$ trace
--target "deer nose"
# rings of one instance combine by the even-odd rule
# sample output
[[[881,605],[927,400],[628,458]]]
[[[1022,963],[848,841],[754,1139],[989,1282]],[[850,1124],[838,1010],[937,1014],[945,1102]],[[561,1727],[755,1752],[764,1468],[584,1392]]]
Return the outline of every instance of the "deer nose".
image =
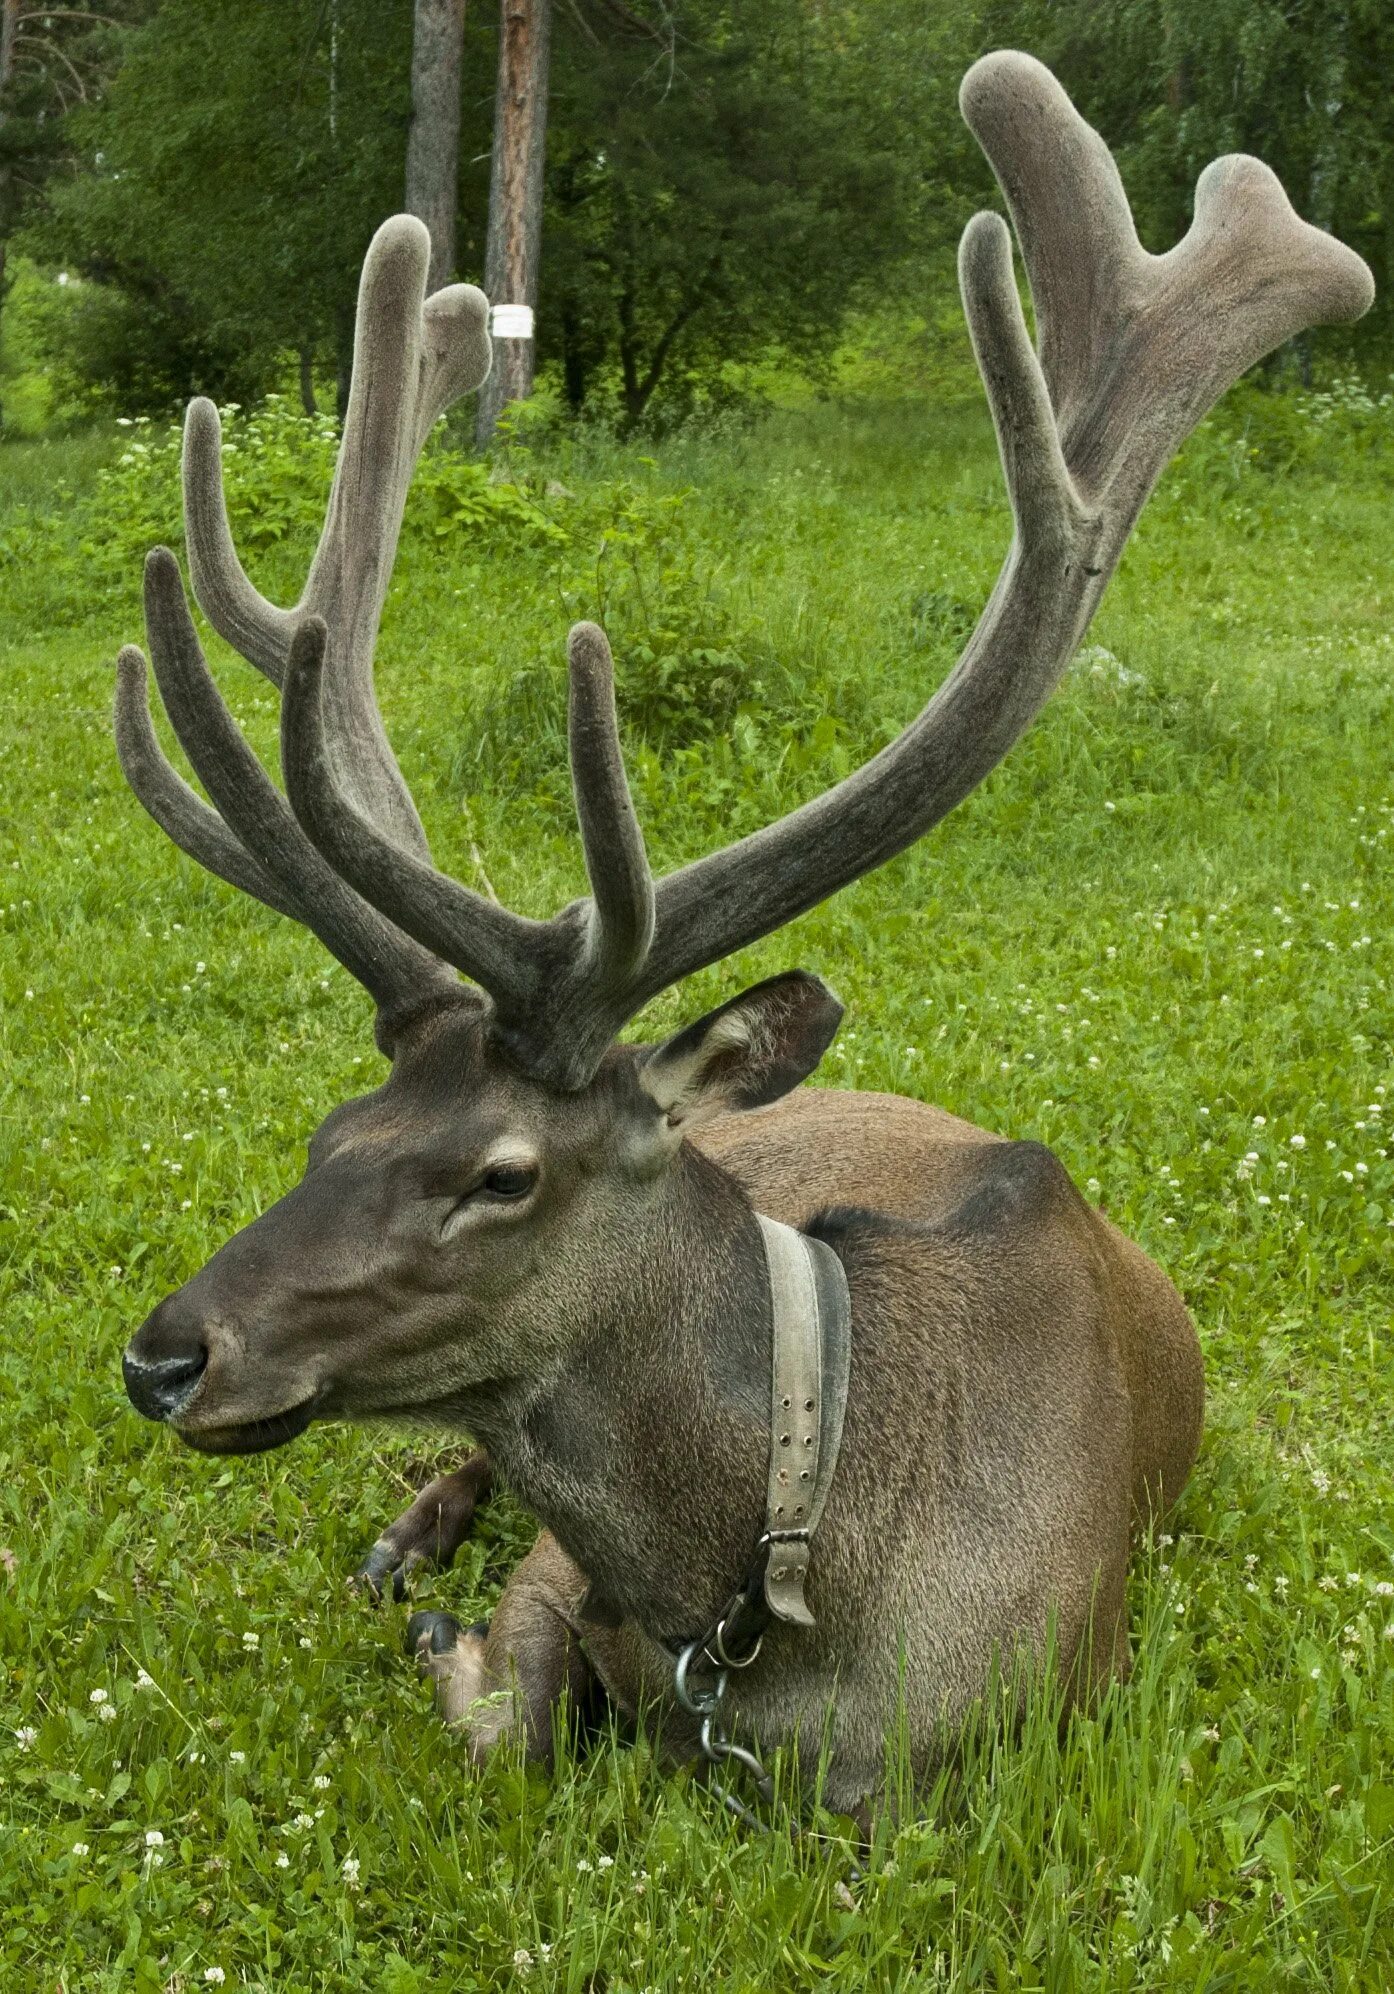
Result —
[[[168,1300],[153,1312],[126,1350],[122,1359],[123,1378],[130,1402],[145,1417],[162,1422],[177,1416],[189,1402],[208,1364],[208,1348],[201,1335],[191,1328],[181,1328],[171,1321]]]

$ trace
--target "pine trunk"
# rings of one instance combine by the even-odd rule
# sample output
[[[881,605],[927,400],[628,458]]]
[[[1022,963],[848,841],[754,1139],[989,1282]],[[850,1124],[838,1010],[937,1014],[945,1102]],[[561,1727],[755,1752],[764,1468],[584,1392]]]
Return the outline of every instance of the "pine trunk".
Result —
[[[492,304],[537,306],[550,44],[550,0],[501,0],[498,73],[492,158],[485,288]],[[495,337],[493,368],[478,397],[477,442],[485,448],[492,439],[500,412],[511,402],[528,396],[533,384],[535,341],[531,338]]]
[[[405,209],[423,221],[432,239],[428,292],[448,284],[454,271],[461,105],[461,77],[465,0],[415,0],[411,76],[411,113],[406,156]]]

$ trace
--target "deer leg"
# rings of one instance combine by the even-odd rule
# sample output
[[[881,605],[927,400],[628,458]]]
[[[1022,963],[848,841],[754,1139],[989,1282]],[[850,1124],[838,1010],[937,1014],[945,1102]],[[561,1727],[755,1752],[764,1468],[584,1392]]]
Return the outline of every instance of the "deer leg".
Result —
[[[491,1620],[466,1629],[447,1612],[422,1611],[410,1617],[406,1646],[416,1657],[421,1673],[434,1681],[439,1715],[446,1724],[465,1730],[472,1762],[479,1764],[503,1737],[518,1739],[528,1760],[550,1763],[553,1755],[553,1712],[565,1700],[574,1712],[587,1704],[596,1682],[575,1630],[576,1609],[585,1590],[585,1578],[545,1531],[506,1585]]]
[[[484,1450],[475,1450],[457,1471],[437,1478],[422,1490],[410,1507],[382,1533],[353,1577],[376,1599],[381,1599],[389,1584],[393,1599],[403,1599],[412,1571],[424,1564],[436,1569],[447,1569],[469,1532],[477,1504],[487,1495],[491,1480],[491,1464]]]

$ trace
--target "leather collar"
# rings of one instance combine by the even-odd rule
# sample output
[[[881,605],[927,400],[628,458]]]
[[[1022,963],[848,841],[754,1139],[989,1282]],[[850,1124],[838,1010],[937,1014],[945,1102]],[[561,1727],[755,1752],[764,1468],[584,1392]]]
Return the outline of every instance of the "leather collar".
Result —
[[[815,1624],[804,1593],[814,1533],[822,1515],[839,1454],[849,1379],[851,1312],[847,1278],[840,1259],[827,1244],[758,1213],[764,1243],[773,1310],[770,1453],[764,1544],[769,1547],[763,1575],[763,1601],[772,1617],[804,1627]]]

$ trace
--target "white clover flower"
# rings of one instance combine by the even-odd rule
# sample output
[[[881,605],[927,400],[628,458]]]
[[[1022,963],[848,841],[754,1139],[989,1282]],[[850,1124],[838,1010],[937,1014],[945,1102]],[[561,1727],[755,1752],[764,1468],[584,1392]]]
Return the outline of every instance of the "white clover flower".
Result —
[[[601,1855],[597,1860],[597,1870],[602,1871],[608,1870],[614,1866],[614,1858],[608,1855]]]
[[[79,1840],[72,1845],[72,1854],[77,1857],[82,1858],[87,1856],[90,1852],[90,1846],[87,1842]]]
[[[1306,1144],[1306,1137],[1298,1132],[1289,1137],[1289,1146],[1298,1150],[1305,1148]]]
[[[341,1863],[341,1873],[346,1884],[352,1889],[358,1887],[360,1872],[360,1862],[358,1858],[351,1856],[346,1856]]]
[[[249,1651],[257,1649],[259,1645],[259,1634],[252,1630],[246,1630],[241,1637],[242,1646]]]
[[[290,1868],[290,1858],[286,1852],[282,1849],[275,1858],[275,1866],[282,1869]]]
[[[145,1691],[155,1687],[153,1677],[142,1667],[137,1670],[134,1687],[139,1691]]]
[[[1385,1598],[1394,1597],[1394,1583],[1387,1581],[1379,1581],[1374,1584],[1372,1589],[1376,1597]]]
[[[297,1829],[302,1831],[310,1829],[314,1826],[314,1815],[303,1811],[297,1814],[292,1825]]]
[[[160,1830],[151,1828],[147,1830],[144,1837],[146,1847],[152,1849],[163,1847],[165,1838]]]
[[[214,1965],[206,1968],[204,1975],[205,1982],[214,1985],[223,1985],[226,1979],[225,1970],[220,1966]]]
[[[1362,1584],[1361,1576],[1358,1572],[1348,1571],[1345,1576],[1345,1582],[1348,1588],[1356,1589]]]
[[[1266,1194],[1258,1194],[1256,1201],[1260,1206],[1270,1206],[1272,1201],[1270,1196]]]
[[[1266,1118],[1263,1114],[1254,1115],[1252,1125],[1257,1128],[1262,1128],[1266,1126]]]
[[[100,1705],[106,1703],[109,1699],[109,1692],[104,1688],[99,1687],[92,1690],[89,1694],[89,1702],[94,1705]]]
[[[1320,1679],[1321,1670],[1319,1665],[1313,1665],[1309,1672],[1312,1679]]]
[[[245,1763],[246,1757],[245,1751],[239,1750],[232,1750],[229,1754],[229,1761],[234,1764],[240,1764]]]
[[[115,1721],[117,1714],[115,1706],[109,1702],[98,1706],[96,1715],[101,1723],[111,1723]]]
[[[587,1874],[592,1872],[593,1866],[589,1860],[583,1857],[577,1861],[576,1870],[578,1874]]]
[[[314,1644],[311,1638],[307,1636],[301,1636],[298,1643],[299,1647],[304,1650],[309,1650],[313,1648]]]
[[[20,1750],[29,1750],[37,1740],[38,1734],[36,1727],[26,1725],[16,1729],[13,1734],[16,1740]]]
[[[513,1954],[513,1963],[515,1968],[521,1975],[530,1971],[534,1963],[532,1954],[525,1948],[517,1948]]]
[[[313,1786],[318,1790],[328,1790],[332,1784],[331,1780],[327,1775],[321,1774],[316,1774],[313,1779]]]

